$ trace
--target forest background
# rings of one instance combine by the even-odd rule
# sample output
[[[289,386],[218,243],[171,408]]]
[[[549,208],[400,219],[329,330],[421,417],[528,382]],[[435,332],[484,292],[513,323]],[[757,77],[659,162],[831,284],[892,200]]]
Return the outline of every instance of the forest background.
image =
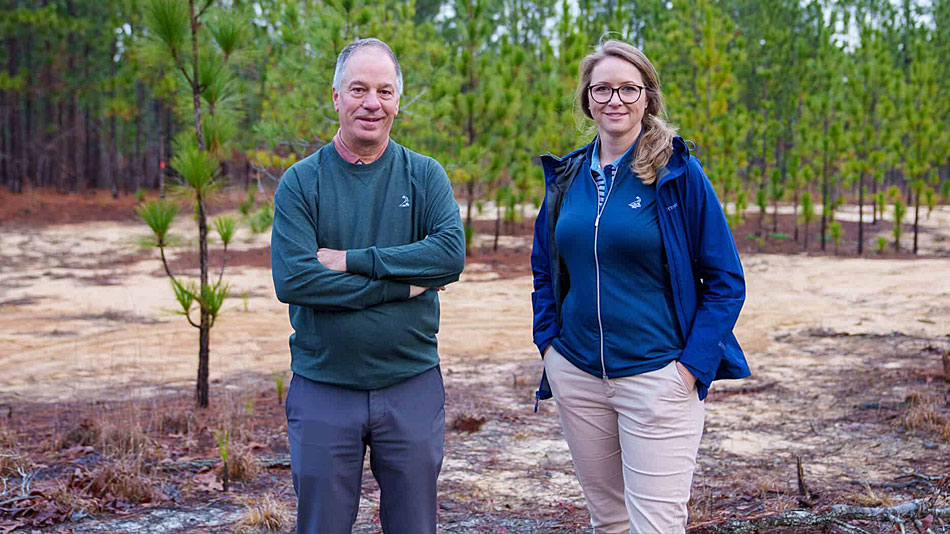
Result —
[[[915,236],[920,213],[950,196],[950,99],[944,93],[950,74],[950,0],[916,1],[861,0],[817,1],[692,0],[619,2],[615,0],[439,0],[363,2],[356,0],[149,0],[0,0],[0,184],[15,194],[31,187],[49,187],[65,193],[108,187],[114,196],[163,187],[181,171],[169,163],[184,146],[194,145],[197,130],[223,181],[271,189],[286,167],[330,141],[338,125],[329,94],[336,53],[356,37],[374,36],[389,42],[399,57],[407,80],[393,138],[444,163],[465,207],[464,219],[471,236],[473,216],[491,202],[499,222],[520,220],[539,204],[543,190],[537,155],[566,153],[592,136],[573,106],[578,61],[603,37],[622,39],[643,48],[659,69],[672,123],[692,141],[734,225],[749,206],[759,205],[759,239],[792,237],[767,228],[766,209],[790,202],[795,215],[794,239],[808,241],[808,222],[818,222],[816,247],[839,239],[833,212],[843,202],[862,205],[857,253],[866,251],[862,223],[892,209],[899,222],[913,216]]]

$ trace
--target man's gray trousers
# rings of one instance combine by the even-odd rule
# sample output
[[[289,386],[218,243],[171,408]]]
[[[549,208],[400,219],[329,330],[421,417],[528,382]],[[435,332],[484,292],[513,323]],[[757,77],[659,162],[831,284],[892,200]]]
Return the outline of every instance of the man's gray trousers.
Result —
[[[377,390],[355,390],[313,381],[295,374],[287,394],[286,407],[293,483],[297,496],[297,534],[349,534],[358,512],[363,461],[367,445],[370,450],[371,470],[380,487],[380,521],[384,534],[435,534],[437,481],[441,467],[444,447],[445,395],[440,368],[436,367],[390,387]]]

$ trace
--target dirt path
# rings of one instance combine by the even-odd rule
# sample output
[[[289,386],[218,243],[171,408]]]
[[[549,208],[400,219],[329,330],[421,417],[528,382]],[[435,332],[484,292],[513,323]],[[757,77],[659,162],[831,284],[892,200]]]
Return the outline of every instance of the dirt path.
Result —
[[[849,481],[894,481],[906,470],[950,473],[950,440],[903,424],[908,395],[942,395],[948,388],[932,378],[939,372],[939,352],[950,348],[950,260],[874,260],[803,256],[745,255],[748,298],[736,331],[755,374],[749,381],[717,384],[710,400],[691,512],[694,522],[721,515],[724,507],[742,515],[769,506],[795,506],[795,458],[802,457],[810,485],[831,495],[871,500],[867,491]],[[0,314],[0,403],[145,398],[159,391],[193,387],[197,333],[173,312],[176,303],[153,252],[133,244],[145,234],[139,226],[119,223],[87,223],[0,233]],[[488,266],[470,263],[461,281],[442,294],[441,350],[448,393],[448,419],[485,418],[484,425],[476,433],[449,431],[442,480],[442,518],[457,526],[476,510],[487,518],[525,518],[580,526],[586,521],[583,503],[557,423],[553,402],[543,403],[538,414],[531,413],[540,363],[531,341],[530,277],[501,278]],[[212,388],[246,389],[271,382],[272,374],[289,368],[287,337],[290,332],[285,306],[275,300],[269,270],[258,261],[268,238],[242,231],[234,252],[244,259],[226,271],[234,293],[212,334]],[[374,490],[369,482],[359,521],[364,525],[373,524]],[[948,243],[936,228],[929,244]],[[736,500],[740,494],[761,496],[750,501]],[[939,413],[950,413],[950,406],[936,406]],[[178,234],[189,236],[184,221]],[[893,494],[898,502],[909,493]]]

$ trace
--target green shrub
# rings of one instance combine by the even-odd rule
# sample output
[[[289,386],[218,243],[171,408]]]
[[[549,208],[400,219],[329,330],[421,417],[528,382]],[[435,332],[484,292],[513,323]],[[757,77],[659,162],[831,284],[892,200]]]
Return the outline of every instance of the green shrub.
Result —
[[[253,233],[258,234],[265,232],[270,228],[273,222],[273,212],[272,205],[268,202],[263,205],[260,210],[250,217],[249,222],[250,227]]]
[[[781,232],[773,232],[769,234],[769,237],[778,241],[781,243],[789,237],[787,233]]]
[[[466,251],[470,250],[472,245],[475,231],[474,230],[474,226],[470,224],[466,224],[464,228],[465,234],[465,243]]]
[[[238,209],[240,213],[244,216],[248,216],[253,211],[256,206],[255,198],[255,194],[253,190],[249,191],[246,199],[239,204]]]
[[[829,226],[831,240],[833,241],[834,245],[834,251],[836,255],[838,248],[843,233],[841,225],[838,221],[832,221]]]
[[[887,238],[883,236],[878,236],[876,239],[875,252],[879,254],[884,252],[887,245]]]

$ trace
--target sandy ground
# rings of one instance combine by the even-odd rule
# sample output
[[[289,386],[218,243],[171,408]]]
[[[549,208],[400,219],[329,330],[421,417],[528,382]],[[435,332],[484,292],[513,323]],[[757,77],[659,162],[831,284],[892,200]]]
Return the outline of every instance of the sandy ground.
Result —
[[[56,401],[86,395],[107,396],[119,385],[135,385],[144,389],[187,384],[194,378],[196,333],[177,312],[177,305],[154,250],[137,245],[147,235],[140,226],[111,223],[90,223],[0,234],[0,307],[4,319],[0,325],[0,397]],[[773,346],[775,337],[805,328],[823,328],[858,333],[883,333],[895,331],[932,337],[948,334],[950,303],[950,261],[943,259],[907,260],[870,260],[803,256],[747,255],[743,259],[747,277],[747,300],[736,331],[757,374],[768,373],[770,365],[756,360]],[[530,278],[500,279],[486,265],[470,264],[460,281],[441,294],[442,312],[440,346],[446,367],[478,355],[504,362],[535,355],[531,341]],[[238,265],[226,269],[232,296],[212,333],[212,379],[228,382],[228,377],[244,373],[269,373],[288,368],[287,336],[291,333],[285,306],[276,300],[269,269]],[[268,245],[268,235],[254,235],[243,229],[231,251],[257,250]],[[934,226],[928,234],[944,244],[950,222]],[[178,221],[177,234],[187,236],[188,221]],[[501,243],[523,244],[524,238],[508,238]]]
[[[894,260],[841,259],[801,255],[748,255],[743,258],[749,295],[736,331],[755,375],[748,382],[717,383],[713,390],[727,393],[745,385],[776,385],[763,395],[714,396],[709,403],[696,491],[714,494],[717,476],[732,465],[755,466],[765,473],[763,485],[790,489],[794,475],[787,463],[796,456],[807,456],[809,473],[819,481],[846,478],[889,479],[920,460],[950,468],[950,442],[921,443],[899,453],[888,448],[889,430],[872,439],[850,441],[847,422],[855,404],[867,400],[900,402],[912,387],[887,391],[861,390],[845,402],[826,388],[860,374],[869,380],[886,371],[938,372],[939,358],[916,358],[924,344],[950,347],[950,266],[948,259]],[[154,250],[135,244],[147,235],[142,226],[107,221],[0,233],[0,403],[146,397],[164,389],[191,387],[196,369],[197,332],[175,313],[177,306]],[[485,423],[483,440],[469,440],[450,434],[456,455],[446,459],[442,480],[444,493],[476,499],[498,512],[531,505],[584,505],[558,428],[554,403],[543,403],[539,415],[532,414],[533,394],[541,364],[531,340],[531,277],[501,279],[485,265],[470,264],[460,281],[441,294],[442,314],[440,345],[447,385],[461,394],[449,398],[450,415],[504,414]],[[270,380],[274,372],[287,373],[289,324],[286,307],[275,299],[269,269],[238,264],[225,272],[233,294],[212,332],[211,387],[239,389]],[[942,210],[928,224],[928,252],[946,252],[950,220]],[[267,246],[267,235],[254,236],[242,228],[234,250],[252,252]],[[188,243],[190,221],[180,221],[174,231]],[[476,471],[471,458],[489,459]],[[844,439],[847,446],[827,455]],[[360,516],[371,513],[369,500]],[[914,457],[900,461],[894,454]],[[524,476],[543,471],[544,477]]]

